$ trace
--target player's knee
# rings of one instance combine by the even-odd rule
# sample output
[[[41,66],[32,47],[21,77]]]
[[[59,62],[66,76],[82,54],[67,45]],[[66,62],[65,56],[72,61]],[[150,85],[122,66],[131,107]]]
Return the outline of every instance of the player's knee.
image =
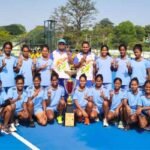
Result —
[[[90,119],[94,119],[98,116],[94,113],[91,113],[90,115]]]
[[[83,115],[81,111],[78,111],[77,113],[77,117],[82,117]]]
[[[48,120],[49,121],[53,121],[54,119],[54,115],[50,114],[52,115],[47,116]]]
[[[10,112],[12,112],[12,107],[9,105],[5,107],[5,111]]]
[[[27,105],[29,109],[30,108],[34,106],[32,105],[34,105],[32,101],[28,101]]]
[[[103,104],[104,107],[108,107],[109,103],[108,105],[108,101],[104,101]]]
[[[93,107],[93,103],[92,102],[88,102],[87,105],[87,109],[92,109]]]
[[[40,121],[39,119],[39,124],[43,126],[46,126],[47,122],[47,120],[45,119],[41,119]]]
[[[135,116],[131,116],[130,119],[132,123],[133,121],[133,123],[137,121],[136,117]]]

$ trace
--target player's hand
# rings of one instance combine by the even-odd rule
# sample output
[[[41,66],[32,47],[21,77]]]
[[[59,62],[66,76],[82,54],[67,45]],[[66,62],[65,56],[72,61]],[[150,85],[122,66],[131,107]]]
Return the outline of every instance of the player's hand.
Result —
[[[142,111],[142,108],[138,108],[136,112],[137,115],[140,115]]]
[[[2,66],[5,67],[6,65],[5,59],[2,59]]]
[[[88,117],[88,115],[85,110],[82,110],[82,113],[84,117]]]
[[[48,67],[48,63],[45,64],[40,67],[42,70]]]
[[[51,95],[51,91],[49,89],[47,95],[50,99]]]
[[[35,90],[32,97],[35,98],[37,95],[38,97],[38,95],[40,91],[40,88],[39,90]]]
[[[110,98],[112,98],[114,94],[114,91],[112,89],[110,92]]]
[[[100,98],[101,96],[104,100],[105,96],[104,91],[100,91]]]

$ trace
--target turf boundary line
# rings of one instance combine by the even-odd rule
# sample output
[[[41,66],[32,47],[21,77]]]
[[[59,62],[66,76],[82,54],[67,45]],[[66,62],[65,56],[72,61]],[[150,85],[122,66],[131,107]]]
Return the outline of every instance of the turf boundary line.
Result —
[[[15,132],[12,132],[11,135],[12,135],[20,141],[30,148],[30,149],[35,150],[41,150],[39,148],[34,145],[24,138]]]

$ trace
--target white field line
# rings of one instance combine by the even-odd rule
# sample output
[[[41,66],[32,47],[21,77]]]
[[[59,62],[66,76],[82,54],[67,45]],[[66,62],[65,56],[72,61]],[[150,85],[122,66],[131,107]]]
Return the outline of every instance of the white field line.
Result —
[[[40,150],[40,149],[31,143],[21,136],[15,132],[12,132],[11,134],[20,141],[26,145],[32,150]]]

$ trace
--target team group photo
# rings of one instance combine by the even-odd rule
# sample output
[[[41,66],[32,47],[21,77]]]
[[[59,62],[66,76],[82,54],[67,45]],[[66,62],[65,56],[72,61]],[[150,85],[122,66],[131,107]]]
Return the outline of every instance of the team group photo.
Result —
[[[58,7],[53,12],[50,19],[44,21],[44,25],[38,26],[34,28],[30,27],[27,31],[23,25],[10,23],[0,23],[0,142],[0,149],[33,149],[37,150],[42,149],[71,149],[102,149],[106,150],[117,149],[150,149],[147,143],[150,136],[150,26],[148,21],[140,25],[132,17],[133,22],[122,19],[120,24],[116,22],[112,22],[106,17],[94,25],[92,15],[97,13],[98,6],[96,4],[103,4],[106,12],[108,2],[87,0],[83,1],[79,0],[62,0],[62,4],[51,6],[53,8]],[[35,2],[37,9],[41,4],[47,9],[46,3],[52,3],[47,0],[44,5],[40,0],[37,3],[33,0],[31,1],[28,10]],[[120,9],[124,9],[123,2],[127,7],[131,3],[118,1],[115,6],[112,5],[115,9],[118,5]],[[11,4],[14,8],[18,6],[18,10],[22,7],[23,3],[18,2],[15,4]],[[140,7],[140,1],[134,0],[134,4]],[[141,5],[147,6],[149,2],[145,0]],[[30,2],[24,2],[25,7]],[[126,14],[134,15],[130,11]],[[5,6],[7,2],[2,2]],[[17,14],[16,15],[21,16],[24,14]],[[43,21],[42,17],[38,20]],[[111,13],[105,13],[109,16]],[[124,14],[119,15],[124,17]]]

